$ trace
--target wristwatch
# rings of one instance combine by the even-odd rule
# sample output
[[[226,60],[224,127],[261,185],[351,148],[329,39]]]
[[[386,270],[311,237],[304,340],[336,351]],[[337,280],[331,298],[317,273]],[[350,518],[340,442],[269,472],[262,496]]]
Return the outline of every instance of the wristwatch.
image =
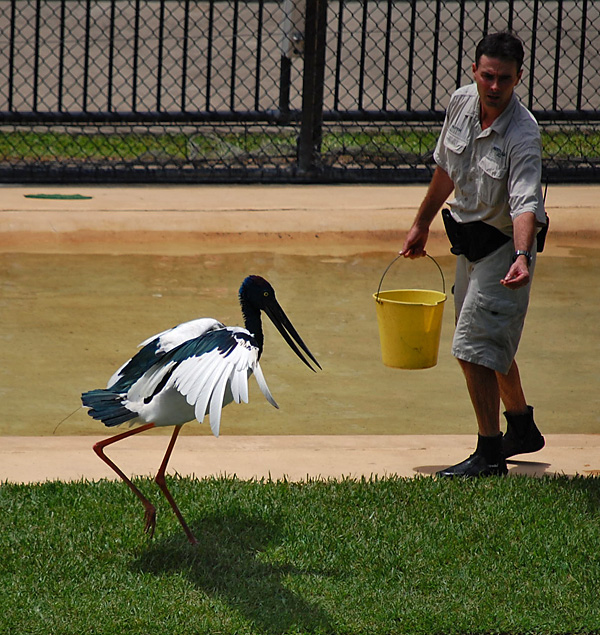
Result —
[[[516,250],[514,253],[513,258],[513,262],[520,256],[524,256],[526,257],[528,266],[530,266],[532,258],[532,256],[530,252],[526,250]]]

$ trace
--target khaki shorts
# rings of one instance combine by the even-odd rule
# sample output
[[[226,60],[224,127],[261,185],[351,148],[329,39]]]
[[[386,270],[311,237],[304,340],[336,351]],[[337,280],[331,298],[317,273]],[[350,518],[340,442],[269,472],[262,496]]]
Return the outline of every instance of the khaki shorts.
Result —
[[[454,291],[456,326],[452,346],[452,353],[456,358],[484,366],[504,374],[508,373],[515,357],[521,336],[528,307],[531,283],[517,290],[506,289],[500,282],[511,266],[514,250],[513,242],[510,241],[484,258],[472,263],[463,255],[457,257],[456,277]],[[530,269],[532,277],[535,263],[534,253]]]

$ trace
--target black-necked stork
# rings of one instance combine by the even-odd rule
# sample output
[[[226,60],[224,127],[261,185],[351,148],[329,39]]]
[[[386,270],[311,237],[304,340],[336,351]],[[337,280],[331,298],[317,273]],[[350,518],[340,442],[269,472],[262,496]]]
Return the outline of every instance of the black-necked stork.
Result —
[[[273,406],[278,407],[269,390],[259,364],[264,342],[260,312],[264,311],[296,354],[311,370],[315,370],[299,349],[302,349],[317,367],[321,367],[301,338],[277,301],[273,287],[262,277],[251,275],[244,280],[238,293],[245,327],[227,327],[213,318],[202,318],[186,322],[152,337],[139,344],[142,349],[110,378],[107,388],[89,391],[82,394],[83,405],[89,408],[88,414],[111,428],[125,423],[144,425],[100,441],[93,446],[96,454],[119,475],[141,501],[145,509],[145,531],[153,535],[156,522],[156,509],[118,466],[104,454],[104,448],[118,441],[156,426],[176,426],[155,479],[174,511],[191,543],[197,543],[166,485],[165,476],[166,467],[181,427],[193,419],[202,421],[208,413],[212,433],[218,437],[222,408],[233,401],[248,403],[248,379],[253,373],[264,396]]]

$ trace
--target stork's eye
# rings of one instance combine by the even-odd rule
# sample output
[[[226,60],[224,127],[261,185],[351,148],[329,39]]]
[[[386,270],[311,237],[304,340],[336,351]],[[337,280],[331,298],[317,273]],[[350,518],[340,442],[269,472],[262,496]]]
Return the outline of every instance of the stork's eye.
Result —
[[[264,297],[268,297],[269,296],[269,292],[268,291],[264,291],[264,294],[263,292]]]

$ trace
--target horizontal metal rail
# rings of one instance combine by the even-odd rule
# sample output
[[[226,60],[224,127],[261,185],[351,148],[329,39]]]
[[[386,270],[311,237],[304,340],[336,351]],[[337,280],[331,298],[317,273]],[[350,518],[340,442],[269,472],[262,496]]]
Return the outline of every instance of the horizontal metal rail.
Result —
[[[285,124],[301,122],[302,110],[291,110],[286,112],[274,111],[250,111],[238,112],[226,111],[204,112],[30,112],[0,112],[0,124],[46,124],[59,123],[64,124],[75,123],[80,124],[121,123],[150,123],[157,124],[188,123],[192,124],[221,122],[228,123],[246,123]],[[421,111],[335,111],[325,110],[322,114],[323,122],[353,122],[357,124],[372,122],[387,123],[405,122],[407,123],[440,122],[444,120],[445,113],[427,110]],[[600,122],[600,111],[559,111],[545,110],[532,112],[538,122],[567,122],[580,123],[585,122],[596,123]]]

